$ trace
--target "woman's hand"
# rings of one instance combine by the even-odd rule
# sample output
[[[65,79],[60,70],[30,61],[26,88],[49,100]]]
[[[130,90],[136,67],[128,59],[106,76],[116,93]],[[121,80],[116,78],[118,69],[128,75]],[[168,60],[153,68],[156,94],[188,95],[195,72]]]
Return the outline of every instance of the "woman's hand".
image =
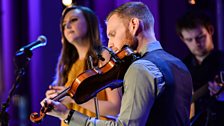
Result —
[[[66,89],[65,88],[64,86],[54,86],[50,85],[49,87],[49,91],[48,89],[45,94],[46,98],[43,99],[40,104],[41,104],[42,108],[44,106],[45,100],[54,98],[56,96],[62,91]]]
[[[50,84],[49,89],[50,90],[47,90],[45,94],[46,96],[46,98],[41,101],[42,108],[45,104],[46,100],[52,99],[51,100],[58,95],[60,95],[58,94],[66,89],[66,87],[62,86],[51,86]],[[58,101],[62,103],[65,105],[72,104],[70,103],[75,103],[73,99],[71,97],[67,96],[64,97]]]
[[[50,85],[49,87],[49,91],[48,89],[45,94],[46,98],[52,99],[53,98],[59,94],[61,92],[66,89],[64,86],[54,86]]]

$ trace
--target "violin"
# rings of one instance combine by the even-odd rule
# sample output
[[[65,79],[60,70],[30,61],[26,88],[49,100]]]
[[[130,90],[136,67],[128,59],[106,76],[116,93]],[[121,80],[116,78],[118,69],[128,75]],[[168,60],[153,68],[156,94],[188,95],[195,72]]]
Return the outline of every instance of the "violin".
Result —
[[[111,57],[109,61],[103,66],[99,68],[94,68],[87,70],[82,73],[72,82],[71,86],[67,88],[60,93],[51,100],[58,101],[59,101],[66,96],[69,96],[74,99],[77,104],[81,104],[91,99],[97,95],[97,93],[106,88],[110,88],[112,89],[120,87],[123,85],[123,77],[131,63],[139,58],[139,56],[131,49],[127,46],[124,46],[121,51],[117,52],[116,54],[112,51],[108,49],[107,49],[111,55]],[[31,122],[37,123],[41,122],[44,117],[45,117],[46,113],[52,110],[53,106],[49,105],[45,105],[45,106],[41,108],[39,116],[37,112],[31,113],[30,118]]]

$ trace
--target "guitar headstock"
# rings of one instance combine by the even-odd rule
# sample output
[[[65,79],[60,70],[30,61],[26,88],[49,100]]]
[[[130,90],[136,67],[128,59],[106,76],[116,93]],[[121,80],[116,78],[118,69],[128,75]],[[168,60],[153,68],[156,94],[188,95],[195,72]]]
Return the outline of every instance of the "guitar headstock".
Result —
[[[220,71],[220,76],[219,74],[220,78],[220,81],[223,85],[224,83],[224,71]]]

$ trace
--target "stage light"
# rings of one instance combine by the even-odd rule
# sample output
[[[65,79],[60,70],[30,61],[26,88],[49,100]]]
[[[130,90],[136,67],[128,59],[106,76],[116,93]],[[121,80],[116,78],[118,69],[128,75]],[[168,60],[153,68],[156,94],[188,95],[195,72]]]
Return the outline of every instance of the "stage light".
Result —
[[[72,4],[73,1],[71,0],[62,0],[62,2],[64,6],[68,6]]]
[[[194,5],[196,4],[196,0],[188,0],[188,3]]]

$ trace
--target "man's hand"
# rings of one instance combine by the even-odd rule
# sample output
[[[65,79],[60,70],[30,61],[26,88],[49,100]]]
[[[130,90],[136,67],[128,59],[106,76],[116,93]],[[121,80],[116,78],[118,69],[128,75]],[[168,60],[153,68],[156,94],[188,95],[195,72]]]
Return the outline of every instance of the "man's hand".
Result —
[[[45,99],[45,104],[53,106],[53,110],[49,112],[47,112],[47,114],[52,116],[60,118],[61,120],[65,120],[66,119],[68,115],[70,110],[64,105],[62,103],[48,99]]]
[[[219,101],[224,101],[224,90],[222,89],[224,85],[224,84],[215,82],[215,81],[207,83],[209,84],[208,90],[209,89],[211,97],[212,96],[218,95],[216,97],[216,99]],[[223,90],[220,92],[218,91]]]

